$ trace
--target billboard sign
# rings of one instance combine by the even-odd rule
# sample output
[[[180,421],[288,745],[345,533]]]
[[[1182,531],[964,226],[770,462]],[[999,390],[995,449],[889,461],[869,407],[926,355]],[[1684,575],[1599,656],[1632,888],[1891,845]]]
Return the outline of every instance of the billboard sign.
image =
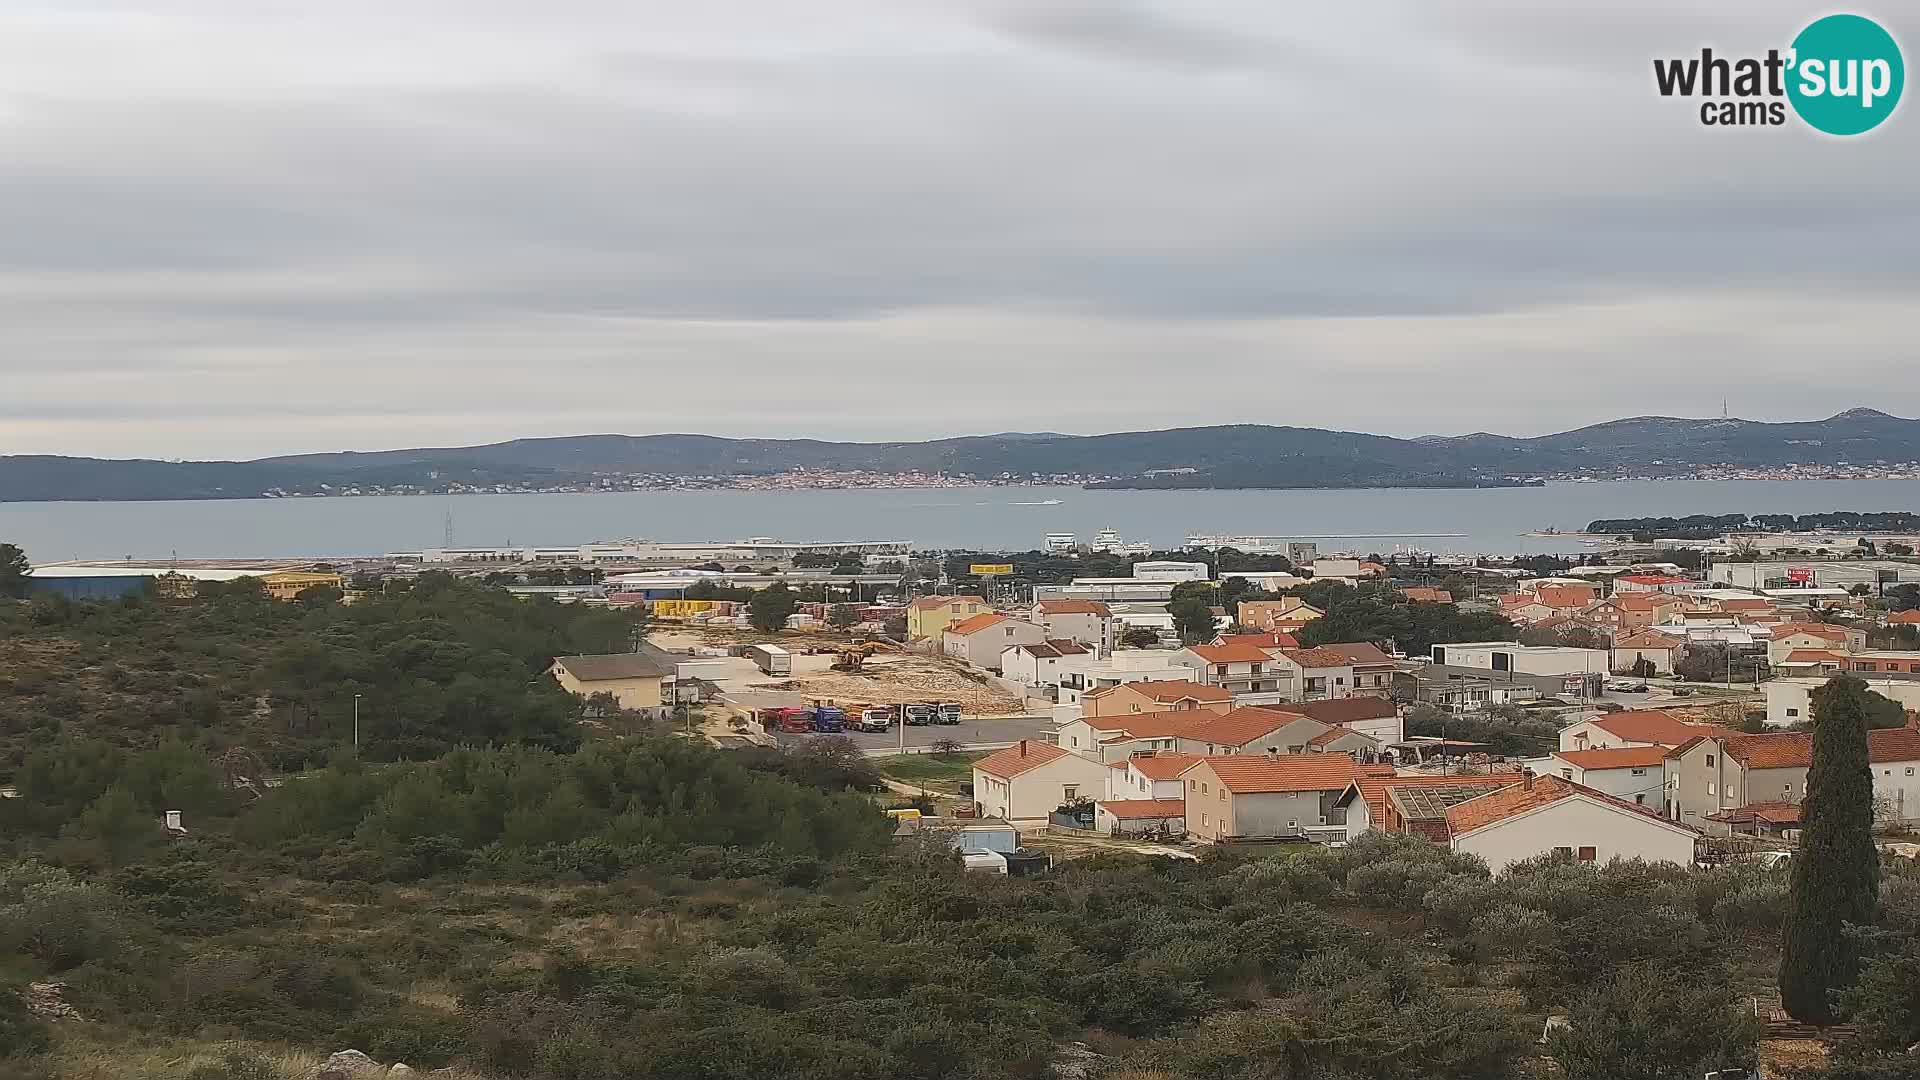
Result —
[[[970,574],[978,577],[1007,576],[1013,574],[1013,564],[972,564],[969,569]]]
[[[1809,567],[1788,567],[1786,574],[1789,581],[1798,584],[1810,584],[1813,579],[1813,570]]]

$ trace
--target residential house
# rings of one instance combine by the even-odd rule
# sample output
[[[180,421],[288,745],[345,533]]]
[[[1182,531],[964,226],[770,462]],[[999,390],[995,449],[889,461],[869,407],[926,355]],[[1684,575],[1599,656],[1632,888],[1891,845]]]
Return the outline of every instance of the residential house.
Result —
[[[973,764],[973,797],[982,815],[1013,821],[1044,819],[1057,807],[1083,799],[1093,799],[1104,792],[1107,776],[1107,767],[1096,759],[1068,752],[1055,744],[1024,739],[1013,746],[994,752]]]
[[[1371,831],[1397,834],[1412,833],[1440,843],[1448,842],[1444,827],[1444,809],[1451,804],[1522,780],[1520,773],[1434,775],[1418,774],[1368,774],[1363,771],[1334,805],[1345,812],[1349,840]],[[1397,788],[1411,789],[1403,800],[1390,797]],[[1439,813],[1438,829],[1433,820],[1436,808]]]
[[[1058,701],[1063,704],[1077,704],[1086,693],[1129,683],[1160,681],[1185,681],[1192,669],[1173,663],[1174,651],[1151,649],[1119,649],[1104,657],[1097,657],[1090,653],[1079,657],[1063,658],[1059,666]]]
[[[985,599],[976,595],[963,594],[948,596],[924,596],[916,598],[909,604],[906,613],[908,638],[914,640],[938,639],[949,625],[991,611]]]
[[[1844,654],[1826,650],[1810,649],[1797,649],[1790,652],[1773,666],[1775,673],[1788,678],[1825,678],[1844,669],[1848,657]]]
[[[1603,792],[1639,806],[1662,807],[1666,788],[1665,763],[1670,748],[1657,745],[1600,749],[1555,751],[1544,766],[1563,778]]]
[[[1275,657],[1291,665],[1295,674],[1293,684],[1296,689],[1289,701],[1309,701],[1353,696],[1354,688],[1354,665],[1346,653],[1325,646],[1314,648],[1279,650]]]
[[[1404,599],[1411,603],[1452,604],[1454,600],[1449,590],[1420,586],[1405,586],[1399,590]]]
[[[941,648],[946,655],[975,667],[998,672],[1003,654],[1011,646],[1042,643],[1048,638],[1045,629],[1033,623],[988,612],[970,617],[947,627],[940,637]]]
[[[1826,651],[1844,653],[1867,647],[1865,631],[1849,631],[1849,628],[1831,624],[1797,622],[1779,624],[1772,627],[1772,635],[1767,642],[1767,658],[1770,665],[1779,666],[1794,651]],[[1858,634],[1858,645],[1854,644],[1850,634]]]
[[[1036,687],[1057,685],[1064,672],[1062,661],[1092,655],[1091,649],[1074,640],[1050,639],[1039,643],[1014,645],[1003,650],[998,669],[1007,681],[1026,686]]]
[[[611,695],[621,709],[642,713],[657,718],[664,717],[669,709],[662,685],[674,675],[674,670],[651,649],[642,652],[555,657],[548,670],[561,688],[584,699],[603,694]]]
[[[1107,604],[1098,601],[1074,599],[1053,599],[1034,602],[1029,620],[1044,627],[1050,640],[1064,639],[1078,642],[1103,655],[1114,651],[1116,635],[1114,614]]]
[[[1497,603],[1499,613],[1517,626],[1530,626],[1553,618],[1563,613],[1530,594],[1518,593],[1500,596]]]
[[[1240,601],[1237,605],[1236,621],[1242,625],[1265,630],[1281,630],[1292,634],[1300,626],[1324,615],[1323,611],[1294,596],[1285,596],[1271,600]]]
[[[1343,838],[1346,830],[1344,811],[1336,810],[1335,803],[1351,786],[1358,773],[1352,760],[1343,754],[1310,754],[1302,755],[1205,757],[1181,774],[1186,783],[1186,825],[1189,836],[1208,844],[1267,837],[1327,835],[1328,829]]]
[[[1298,713],[1258,707],[1242,707],[1221,715],[1197,714],[1193,723],[1179,732],[1177,746],[1181,751],[1202,756],[1221,756],[1251,754],[1300,754],[1326,751],[1313,745],[1315,739],[1339,730]],[[1377,755],[1377,749],[1369,741],[1359,746]]]
[[[1394,659],[1370,642],[1335,643],[1318,646],[1311,652],[1340,656],[1350,673],[1349,690],[1351,695],[1390,697],[1396,664]],[[1296,662],[1300,662],[1296,653],[1288,653]],[[1337,697],[1346,695],[1332,694]]]
[[[1131,754],[1122,759],[1108,762],[1108,776],[1105,798],[1109,800],[1183,799],[1184,787],[1180,774],[1200,760],[1201,755],[1172,751],[1149,751]]]
[[[1181,709],[1202,708],[1222,713],[1234,708],[1231,693],[1221,688],[1183,680],[1146,680],[1126,683],[1084,693],[1080,699],[1084,718],[1109,717]]]
[[[1095,830],[1102,833],[1117,836],[1138,835],[1181,835],[1185,833],[1185,800],[1181,798],[1166,799],[1104,800],[1096,803]]]
[[[1479,855],[1496,875],[1516,862],[1555,852],[1588,863],[1630,858],[1692,866],[1699,832],[1647,809],[1561,777],[1525,775],[1520,782],[1456,803],[1444,811],[1449,846],[1456,852]]]
[[[1626,710],[1591,717],[1563,728],[1559,737],[1559,749],[1565,751],[1649,746],[1676,747],[1697,737],[1730,734],[1727,728],[1688,723],[1660,710]]]
[[[1370,695],[1318,700],[1267,707],[1274,710],[1301,714],[1329,726],[1358,732],[1383,745],[1401,742],[1405,739],[1404,719],[1397,705],[1390,698]]]
[[[1372,763],[1386,760],[1386,747],[1382,742],[1361,732],[1347,728],[1331,727],[1307,741],[1306,751],[1312,753],[1343,753],[1360,762]]]
[[[1811,764],[1812,736],[1810,732],[1769,732],[1757,734],[1734,734],[1696,739],[1669,752],[1666,763],[1667,786],[1666,813],[1680,821],[1699,821],[1721,812],[1761,803],[1783,802],[1797,804],[1805,797],[1807,774]],[[1868,731],[1868,749],[1878,818],[1909,823],[1920,818],[1920,731],[1911,725]]]
[[[1683,592],[1698,587],[1700,582],[1685,577],[1668,574],[1631,574],[1616,577],[1613,585],[1616,596],[1624,595],[1673,594]]]
[[[1177,752],[1180,748],[1180,737],[1199,715],[1219,715],[1208,710],[1191,708],[1179,710],[1166,710],[1108,716],[1082,716],[1062,724],[1056,734],[1057,745],[1074,753],[1088,756],[1105,764],[1121,761],[1140,753]]]
[[[1239,645],[1249,645],[1264,650],[1294,648],[1300,647],[1298,640],[1291,634],[1277,631],[1263,631],[1254,633],[1228,634],[1218,634],[1209,644],[1216,646]]]
[[[1672,675],[1676,660],[1684,655],[1685,641],[1654,629],[1640,629],[1614,637],[1611,649],[1611,670],[1616,673],[1631,673],[1644,661],[1652,665],[1653,673],[1657,675]]]
[[[1610,638],[1616,639],[1658,623],[1669,612],[1678,610],[1683,606],[1680,599],[1669,594],[1645,592],[1636,593],[1626,592],[1598,601],[1582,609],[1579,614],[1582,620]]]
[[[1823,676],[1808,677],[1797,676],[1776,678],[1763,684],[1767,702],[1767,724],[1771,727],[1788,727],[1812,719],[1812,694],[1825,685],[1827,678]],[[1858,673],[1872,691],[1895,701],[1908,711],[1920,710],[1920,680],[1908,675],[1891,675],[1872,673]]]
[[[1174,656],[1173,661],[1194,670],[1193,681],[1227,690],[1234,695],[1268,695],[1268,701],[1292,700],[1295,692],[1294,671],[1289,665],[1278,663],[1268,651],[1250,644],[1196,645],[1185,648]]]
[[[1846,658],[1843,669],[1867,678],[1880,674],[1909,674],[1920,675],[1920,650],[1857,650]]]

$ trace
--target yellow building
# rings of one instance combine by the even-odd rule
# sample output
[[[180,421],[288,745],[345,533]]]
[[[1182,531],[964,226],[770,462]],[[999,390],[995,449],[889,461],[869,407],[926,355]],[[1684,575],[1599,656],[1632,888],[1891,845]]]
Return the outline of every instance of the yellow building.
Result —
[[[928,596],[916,598],[908,608],[906,617],[908,637],[913,640],[938,639],[948,626],[976,615],[991,612],[991,608],[982,597],[975,595],[956,595],[952,596]]]
[[[270,597],[276,600],[293,601],[304,590],[316,587],[329,587],[340,589],[344,587],[344,579],[341,574],[329,572],[297,571],[279,571],[261,575],[262,586]]]
[[[646,652],[579,656],[555,657],[549,671],[563,689],[585,699],[598,694],[611,694],[622,709],[662,716],[667,711],[662,685],[672,671]]]

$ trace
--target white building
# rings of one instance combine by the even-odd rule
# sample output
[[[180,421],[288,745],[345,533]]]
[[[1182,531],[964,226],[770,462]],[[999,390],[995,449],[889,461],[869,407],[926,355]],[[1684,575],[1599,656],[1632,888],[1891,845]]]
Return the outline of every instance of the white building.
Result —
[[[1767,701],[1767,724],[1772,727],[1785,727],[1804,722],[1812,717],[1811,699],[1812,693],[1827,683],[1828,679],[1812,677],[1775,678],[1764,684]],[[1860,675],[1871,690],[1897,702],[1908,711],[1920,711],[1920,679],[1900,678],[1875,678],[1870,675]]]
[[[1132,577],[1142,580],[1180,583],[1187,582],[1201,582],[1209,580],[1208,564],[1201,562],[1160,561],[1144,561],[1133,564]]]
[[[1061,664],[1092,654],[1085,646],[1070,640],[1051,639],[1040,643],[1009,646],[1002,651],[998,669],[1007,681],[1024,686],[1037,687],[1058,686],[1060,678],[1065,674]]]
[[[1608,674],[1612,659],[1608,650],[1553,646],[1526,646],[1512,642],[1439,643],[1432,647],[1433,663],[1493,671],[1546,676],[1580,674]]]
[[[1237,579],[1246,581],[1251,586],[1269,592],[1277,593],[1306,584],[1309,579],[1288,572],[1276,571],[1222,571],[1218,576],[1223,582]]]
[[[1034,602],[1029,620],[1044,627],[1050,640],[1069,640],[1078,642],[1101,654],[1109,653],[1114,649],[1116,638],[1114,613],[1105,603],[1089,600],[1055,599]]]
[[[1047,533],[1043,540],[1045,549],[1050,552],[1065,552],[1072,551],[1075,547],[1075,534],[1069,532],[1065,533]]]
[[[1665,784],[1665,758],[1670,749],[1661,745],[1607,749],[1557,751],[1539,766],[1543,774],[1555,775],[1637,805],[1658,808],[1662,807]]]
[[[1075,704],[1087,692],[1129,683],[1185,680],[1192,674],[1191,669],[1178,664],[1173,651],[1153,649],[1120,649],[1103,658],[1087,655],[1062,659],[1058,683],[1060,704]]]
[[[1025,644],[1038,644],[1046,640],[1046,631],[1036,624],[991,613],[984,613],[963,620],[946,628],[939,641],[945,655],[985,670],[998,671],[1003,653],[1010,647]]]
[[[1349,558],[1318,558],[1310,566],[1314,581],[1337,580],[1344,581],[1350,584],[1356,583],[1362,575],[1361,560]]]
[[[1051,743],[1023,740],[973,763],[974,799],[985,816],[1000,818],[1009,822],[1043,820],[1057,807],[1083,799],[1093,800],[1104,793],[1109,769],[1096,759],[1071,753]]]
[[[1617,859],[1635,859],[1692,866],[1698,832],[1620,799],[1559,777],[1527,777],[1521,782],[1456,804],[1445,811],[1452,850],[1480,856],[1496,875],[1515,862],[1557,852],[1582,862],[1604,863]]]

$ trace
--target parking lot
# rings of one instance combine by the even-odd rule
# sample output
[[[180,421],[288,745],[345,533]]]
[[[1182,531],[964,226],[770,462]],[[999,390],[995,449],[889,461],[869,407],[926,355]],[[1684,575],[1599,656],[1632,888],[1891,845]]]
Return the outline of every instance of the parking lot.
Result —
[[[1043,717],[1006,717],[1002,718],[966,718],[958,725],[901,726],[896,723],[886,734],[850,731],[846,734],[870,754],[899,753],[904,730],[904,744],[908,752],[924,751],[937,742],[950,739],[960,743],[963,749],[988,749],[1011,745],[1023,738],[1051,740],[1054,729],[1052,719]],[[807,734],[775,733],[783,745],[813,737]]]

